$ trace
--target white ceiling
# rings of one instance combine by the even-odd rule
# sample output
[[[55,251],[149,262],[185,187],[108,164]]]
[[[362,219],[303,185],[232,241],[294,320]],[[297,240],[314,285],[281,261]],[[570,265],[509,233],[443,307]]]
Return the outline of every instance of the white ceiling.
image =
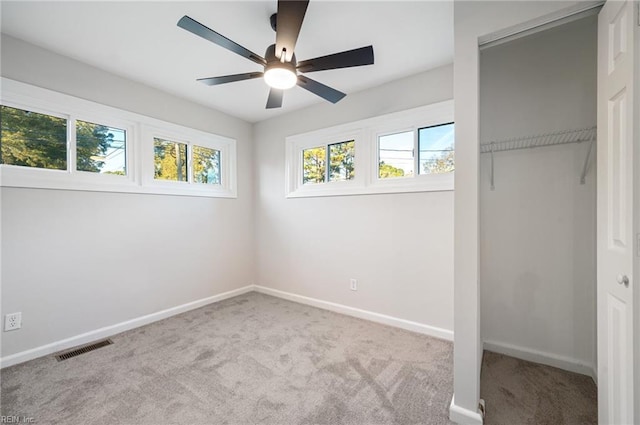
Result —
[[[263,70],[259,65],[177,27],[176,23],[183,15],[187,15],[260,55],[276,40],[268,18],[277,8],[277,1],[210,1],[206,2],[166,1],[162,2],[28,1],[1,1],[1,28],[4,33],[105,70],[222,111],[250,122],[255,122],[310,105],[326,101],[299,87],[295,87],[285,93],[283,107],[276,110],[264,110],[269,89],[261,78],[211,87],[194,81],[199,78]],[[453,62],[453,1],[333,1],[311,0],[296,47],[296,58],[303,60],[373,44],[376,64],[369,66],[317,72],[308,74],[311,78],[349,94]]]

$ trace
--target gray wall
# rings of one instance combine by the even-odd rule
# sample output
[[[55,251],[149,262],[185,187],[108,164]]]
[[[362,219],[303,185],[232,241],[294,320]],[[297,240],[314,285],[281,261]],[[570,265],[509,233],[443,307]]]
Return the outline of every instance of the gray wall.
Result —
[[[453,98],[453,67],[445,66],[363,92],[352,94],[336,105],[322,104],[256,124],[254,130],[256,179],[257,283],[275,289],[451,330],[453,325],[453,191],[437,192],[285,199],[285,137],[292,135],[420,106]],[[349,278],[358,278],[358,292],[349,291]]]
[[[252,126],[240,120],[28,44],[2,34],[1,46],[2,76],[152,117],[236,139],[238,158],[238,199],[233,199],[8,188],[0,188],[2,237],[2,309],[4,313],[21,311],[24,316],[22,330],[2,334],[2,357],[6,356],[254,283]]]
[[[595,154],[592,158],[585,185],[580,185],[579,181],[588,146],[584,144],[495,153],[495,191],[491,191],[489,182],[490,158],[488,154],[481,155],[480,206],[482,338],[486,341],[528,352],[539,352],[595,369],[596,280],[595,235],[596,223]],[[480,124],[481,142],[594,126],[596,122],[596,17],[586,19],[485,50],[481,53],[480,72]]]

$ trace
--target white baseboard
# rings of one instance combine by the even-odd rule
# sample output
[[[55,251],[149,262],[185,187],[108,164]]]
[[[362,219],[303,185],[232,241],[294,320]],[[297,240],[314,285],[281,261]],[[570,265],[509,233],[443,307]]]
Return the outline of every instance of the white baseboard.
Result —
[[[254,290],[258,292],[295,302],[351,316],[375,322],[400,328],[450,341],[453,341],[453,331],[420,323],[394,317],[356,308],[291,293],[270,288],[258,285],[254,285]]]
[[[249,285],[244,287],[212,296],[177,306],[130,320],[98,329],[18,353],[0,358],[0,368],[4,368],[27,361],[100,339],[112,336],[116,334],[154,322],[219,301],[230,298],[250,292],[254,290],[254,285]]]
[[[484,341],[483,346],[485,350],[498,353],[533,362],[546,365],[581,374],[591,377],[597,384],[597,374],[595,365],[591,364],[575,359],[568,357],[540,351],[532,349],[500,342],[492,341]]]
[[[483,425],[483,416],[481,412],[477,410],[473,411],[459,406],[455,404],[455,394],[454,394],[450,405],[449,412],[449,419],[454,422],[458,424],[471,425]]]
[[[257,285],[249,285],[244,287],[174,307],[130,320],[98,329],[21,352],[0,358],[0,368],[7,367],[101,339],[135,328],[151,323],[216,302],[250,292],[255,291],[300,303],[371,321],[396,327],[450,341],[453,341],[453,332],[448,330],[352,307],[325,301],[277,290]]]

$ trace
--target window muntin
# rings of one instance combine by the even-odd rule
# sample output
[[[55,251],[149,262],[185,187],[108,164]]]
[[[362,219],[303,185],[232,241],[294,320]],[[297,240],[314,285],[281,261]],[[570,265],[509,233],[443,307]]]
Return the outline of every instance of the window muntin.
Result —
[[[82,171],[106,174],[123,175],[127,175],[126,164],[126,130],[81,120],[76,120],[76,170]]]
[[[324,183],[326,176],[326,157],[327,153],[326,146],[321,146],[308,149],[304,149],[302,152],[303,162],[303,171],[302,180],[303,184],[311,184]]]
[[[192,146],[193,166],[193,177],[195,183],[219,185],[221,184],[221,166],[220,151],[215,149],[194,145]]]
[[[154,138],[154,178],[160,180],[166,180],[184,182],[188,182],[188,171],[187,144],[180,142],[158,138]]]
[[[378,177],[382,179],[400,177],[410,177],[414,175],[415,162],[414,157],[414,131],[405,131],[396,133],[384,135],[378,137]]]
[[[355,140],[350,141],[336,143],[328,145],[329,149],[329,181],[345,181],[355,179]]]
[[[1,105],[0,112],[1,129],[0,134],[0,163],[4,164],[46,169],[67,170],[67,119],[59,117]]]
[[[454,123],[449,123],[421,128],[418,130],[419,156],[419,174],[439,174],[450,173],[455,170],[454,151]]]

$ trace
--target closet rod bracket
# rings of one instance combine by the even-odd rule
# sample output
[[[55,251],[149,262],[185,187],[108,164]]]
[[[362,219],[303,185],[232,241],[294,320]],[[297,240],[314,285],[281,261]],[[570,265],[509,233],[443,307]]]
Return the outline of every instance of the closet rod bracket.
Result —
[[[587,153],[583,167],[580,179],[580,184],[584,185],[586,181],[586,174],[588,170],[588,167],[594,142],[595,140],[596,139],[592,138],[589,143],[589,145]]]
[[[494,177],[494,145],[493,141],[490,145],[491,160],[490,175],[490,190],[495,190]]]

